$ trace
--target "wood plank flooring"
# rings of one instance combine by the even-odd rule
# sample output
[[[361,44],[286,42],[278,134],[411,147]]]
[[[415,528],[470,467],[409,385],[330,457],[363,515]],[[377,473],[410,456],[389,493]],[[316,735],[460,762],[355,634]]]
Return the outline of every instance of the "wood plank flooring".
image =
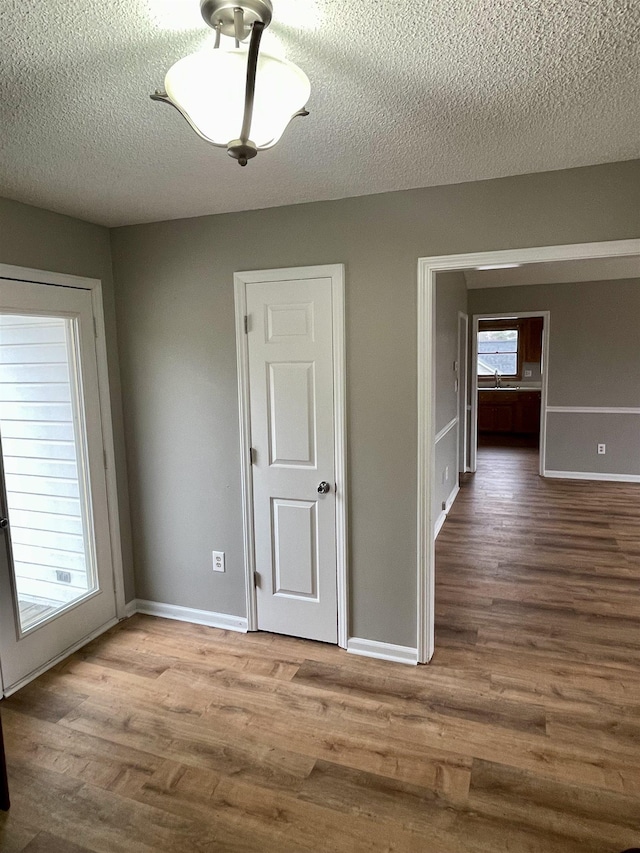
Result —
[[[478,474],[467,478],[437,542],[437,652],[431,665],[415,668],[356,657],[330,646],[268,634],[243,635],[143,616],[134,616],[1,704],[12,789],[12,812],[0,816],[0,850],[4,853],[149,853],[153,851],[209,853],[276,853],[386,851],[396,853],[586,853],[616,853],[640,843],[640,486],[538,479],[535,450],[494,447],[481,449]]]

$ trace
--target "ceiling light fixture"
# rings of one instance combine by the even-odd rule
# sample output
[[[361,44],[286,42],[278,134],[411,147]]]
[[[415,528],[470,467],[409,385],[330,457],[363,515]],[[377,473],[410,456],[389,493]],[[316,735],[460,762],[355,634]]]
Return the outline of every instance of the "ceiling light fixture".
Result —
[[[276,144],[294,117],[308,115],[306,104],[310,94],[310,83],[305,73],[293,63],[259,51],[261,36],[273,17],[271,0],[242,0],[236,3],[225,0],[201,0],[201,12],[206,23],[216,31],[215,49],[186,56],[171,67],[165,77],[165,91],[156,91],[150,98],[173,105],[202,138],[215,146],[226,148],[229,155],[243,167],[260,151]],[[231,47],[220,47],[221,36],[233,37],[234,43]],[[242,43],[249,38],[248,47]]]
[[[523,265],[519,263],[505,263],[503,264],[494,264],[477,266],[475,269],[479,271],[506,269],[518,268]]]

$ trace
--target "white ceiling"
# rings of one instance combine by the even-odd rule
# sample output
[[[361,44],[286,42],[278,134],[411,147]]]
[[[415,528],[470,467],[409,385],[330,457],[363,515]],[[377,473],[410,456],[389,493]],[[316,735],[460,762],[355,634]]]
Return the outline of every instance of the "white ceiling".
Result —
[[[213,39],[200,17],[198,0],[0,0],[0,22],[3,44],[0,61],[0,195],[111,225],[272,206],[640,158],[640,106],[638,72],[640,61],[640,2],[636,0],[422,0],[412,4],[388,0],[274,0],[274,21],[265,35],[264,47],[280,50],[307,72],[312,84],[309,118],[295,120],[279,144],[242,169],[223,152],[202,142],[173,108],[149,101],[149,92],[162,87],[165,71],[179,58]]]
[[[527,264],[514,268],[487,270],[470,269],[463,271],[468,289],[475,289],[542,284],[555,284],[575,282],[606,281],[621,279],[640,278],[640,256],[623,256],[618,257],[548,262]]]

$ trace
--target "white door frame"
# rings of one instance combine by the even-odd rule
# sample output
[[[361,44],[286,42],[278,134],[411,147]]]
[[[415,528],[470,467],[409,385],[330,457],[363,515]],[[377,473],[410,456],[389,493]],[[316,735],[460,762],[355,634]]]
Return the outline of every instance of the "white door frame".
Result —
[[[332,289],[334,412],[336,492],[336,536],[338,624],[338,646],[347,648],[349,603],[347,513],[346,416],[345,306],[344,289],[344,264],[325,265],[239,272],[234,274],[235,308],[240,436],[246,610],[248,631],[258,631],[255,577],[255,562],[253,516],[253,492],[250,455],[251,442],[248,339],[245,330],[246,300],[246,285],[250,283],[288,281],[304,279],[330,278]]]
[[[4,264],[0,264],[0,278],[34,284],[63,286],[90,291],[95,325],[98,380],[107,494],[107,505],[109,521],[109,535],[117,619],[122,619],[126,617],[125,595],[115,460],[114,442],[110,395],[102,289],[102,284],[99,279],[95,279]],[[48,662],[35,673],[31,675],[29,679],[52,666],[57,660]],[[70,650],[66,650],[60,659],[64,658]],[[73,650],[89,639],[73,647]],[[0,677],[0,689],[2,685]]]
[[[473,336],[472,345],[472,365],[477,365],[477,338],[480,320],[493,319],[543,317],[542,362],[543,366],[541,388],[540,432],[539,447],[539,476],[544,476],[545,467],[548,387],[549,361],[550,311],[546,310],[539,311],[518,311],[502,313],[489,313],[473,315],[472,332]],[[475,368],[472,372],[471,389],[471,444],[469,462],[469,472],[477,472],[478,421],[478,408],[477,397],[479,388],[478,383],[477,371]]]
[[[469,323],[468,313],[458,311],[458,421],[457,428],[458,432],[457,443],[459,476],[469,470],[468,429],[469,414],[468,405],[468,367],[469,363],[468,350],[469,337],[468,333]],[[464,331],[460,335],[461,326]]]
[[[433,480],[435,468],[435,350],[435,300],[436,276],[437,272],[471,269],[485,265],[512,263],[522,264],[550,261],[590,259],[640,254],[640,239],[625,240],[503,250],[419,258],[418,263],[418,303],[417,322],[418,378],[417,401],[418,406],[417,491],[417,635],[418,661],[424,663],[430,660],[434,652],[435,601],[435,570],[434,533],[431,521]]]

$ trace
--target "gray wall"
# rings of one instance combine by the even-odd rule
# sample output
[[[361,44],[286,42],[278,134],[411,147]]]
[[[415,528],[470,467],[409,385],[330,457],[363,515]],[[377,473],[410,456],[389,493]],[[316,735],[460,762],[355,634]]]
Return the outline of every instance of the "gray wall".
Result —
[[[443,509],[443,504],[446,504],[458,482],[457,443],[457,429],[454,427],[437,442],[435,448],[435,475],[433,485],[432,524],[434,528]]]
[[[135,597],[131,548],[131,537],[120,385],[109,233],[105,228],[10,200],[0,198],[0,263],[102,279],[111,399],[113,416],[116,460],[126,597],[129,601]]]
[[[352,615],[351,634],[415,647],[417,382],[416,351],[417,258],[424,256],[504,248],[639,237],[640,161],[581,169],[115,229],[112,240],[134,537],[137,591],[142,598],[244,615],[241,509],[233,299],[233,271],[338,262],[346,263],[346,322]],[[226,550],[228,573],[215,575],[210,570],[211,549]]]
[[[463,273],[457,271],[436,274],[435,345],[436,433],[458,416],[458,394],[455,388],[454,362],[458,361],[458,312],[467,313],[467,296],[466,281]],[[454,427],[436,443],[434,487],[432,518],[434,526],[442,510],[442,503],[446,502],[458,481],[458,463],[457,428]]]
[[[602,413],[549,413],[547,425],[547,448],[545,470],[550,471],[640,476],[640,414]],[[596,450],[598,443],[606,443],[606,455],[598,455]]]
[[[467,313],[467,296],[466,281],[463,272],[456,271],[444,273],[438,273],[436,277],[435,345],[436,427],[436,433],[449,423],[458,413],[458,396],[454,386],[455,375],[453,367],[458,358],[458,312]]]
[[[549,343],[548,406],[569,407],[640,408],[640,359],[638,347],[638,326],[640,319],[640,279],[495,288],[469,291],[469,313],[549,310],[551,314]],[[640,415],[566,412],[548,414],[546,470],[640,475]],[[606,456],[597,455],[597,443],[607,444]]]

